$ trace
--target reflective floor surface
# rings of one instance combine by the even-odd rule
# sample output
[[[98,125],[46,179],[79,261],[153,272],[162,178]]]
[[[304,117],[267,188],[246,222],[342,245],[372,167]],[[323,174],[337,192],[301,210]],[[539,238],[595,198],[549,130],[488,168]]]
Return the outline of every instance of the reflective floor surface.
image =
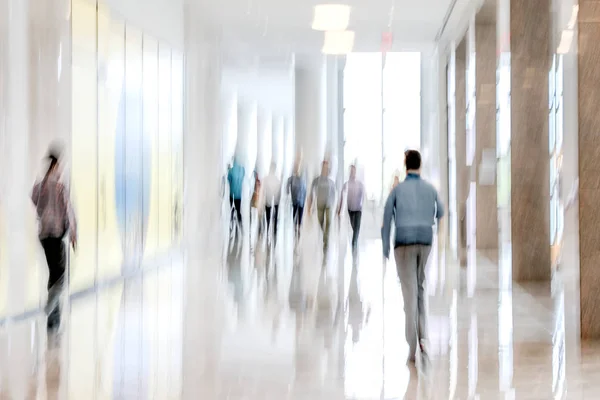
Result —
[[[501,285],[501,267],[489,259],[497,256],[479,254],[476,268],[467,271],[451,263],[442,263],[434,251],[429,267],[430,351],[431,363],[428,368],[407,366],[408,347],[404,339],[403,302],[393,262],[382,263],[380,240],[376,239],[376,229],[365,228],[359,252],[355,258],[346,250],[348,240],[343,228],[336,230],[333,249],[325,262],[320,262],[309,234],[296,247],[290,232],[283,232],[273,253],[263,240],[252,246],[231,246],[226,255],[223,276],[227,303],[220,327],[206,325],[202,329],[220,332],[216,348],[210,349],[216,360],[199,381],[185,382],[184,316],[185,269],[193,267],[176,257],[165,267],[66,303],[63,327],[59,335],[47,337],[44,316],[5,326],[0,335],[0,391],[2,399],[180,399],[185,385],[193,385],[197,399],[233,400],[284,399],[328,400],[343,399],[588,399],[600,397],[600,345],[579,343],[574,302],[578,299],[568,270],[556,273],[551,285]]]

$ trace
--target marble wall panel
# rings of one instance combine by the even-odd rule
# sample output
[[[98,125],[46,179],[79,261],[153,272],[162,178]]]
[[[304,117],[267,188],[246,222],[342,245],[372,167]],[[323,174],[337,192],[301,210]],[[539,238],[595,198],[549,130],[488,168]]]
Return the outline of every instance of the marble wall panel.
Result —
[[[548,118],[548,75],[550,67],[550,31],[551,25],[550,0],[510,0],[511,98],[511,223],[513,280],[518,281],[532,281],[549,280],[551,275],[549,220],[549,205]]]

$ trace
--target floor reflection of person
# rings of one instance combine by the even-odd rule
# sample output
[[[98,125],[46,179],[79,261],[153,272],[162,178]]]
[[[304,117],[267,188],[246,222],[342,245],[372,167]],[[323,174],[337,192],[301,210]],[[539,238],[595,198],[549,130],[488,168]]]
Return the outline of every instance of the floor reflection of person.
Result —
[[[272,243],[275,243],[277,235],[278,212],[281,194],[281,181],[277,175],[276,164],[272,162],[269,174],[267,176],[264,180],[265,211],[267,222],[267,232],[270,232],[270,227],[273,226],[273,231]]]
[[[59,155],[52,150],[48,157],[50,165],[43,179],[34,185],[31,197],[36,210],[39,228],[39,239],[44,250],[49,272],[48,285],[48,304],[47,308],[48,316],[47,327],[49,331],[57,330],[60,326],[61,314],[59,300],[63,287],[67,261],[67,249],[65,245],[65,239],[67,237],[75,250],[77,242],[77,226],[75,217],[68,192],[64,185],[60,181],[60,170]]]
[[[346,202],[351,226],[353,232],[352,241],[352,251],[356,252],[358,248],[358,241],[362,216],[362,211],[365,195],[365,191],[363,183],[356,179],[356,166],[352,165],[350,168],[350,179],[344,184],[343,191],[347,200]],[[340,197],[340,204],[338,210],[338,215],[340,215],[343,205],[344,194]]]
[[[301,173],[300,166],[300,162],[296,162],[293,175],[288,179],[286,191],[290,194],[291,198],[295,231],[296,236],[299,237],[301,229],[306,197],[306,182]]]
[[[311,188],[311,194],[309,197],[308,209],[309,213],[312,213],[313,198],[316,198],[317,215],[323,235],[323,250],[325,254],[328,248],[330,231],[333,209],[335,202],[336,193],[335,184],[329,176],[329,162],[325,160],[322,162],[321,173],[312,183]]]
[[[393,190],[386,201],[382,233],[383,251],[385,258],[389,258],[390,246],[390,232],[392,223],[396,226],[395,234],[394,250],[397,269],[403,295],[406,322],[405,327],[406,339],[409,345],[409,361],[414,363],[418,345],[423,358],[427,357],[426,341],[427,337],[427,314],[425,294],[426,267],[433,241],[433,227],[436,220],[440,222],[444,214],[444,208],[435,188],[420,177],[421,163],[421,156],[418,151],[410,150],[405,153],[405,159],[407,174],[406,179]]]

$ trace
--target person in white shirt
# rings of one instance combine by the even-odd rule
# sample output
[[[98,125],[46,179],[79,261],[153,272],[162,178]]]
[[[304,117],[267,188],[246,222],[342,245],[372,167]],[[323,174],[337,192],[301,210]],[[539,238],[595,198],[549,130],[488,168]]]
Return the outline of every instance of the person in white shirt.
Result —
[[[265,209],[267,221],[267,232],[269,232],[271,222],[273,222],[273,239],[277,238],[277,227],[278,211],[281,194],[281,181],[276,172],[276,164],[272,162],[269,174],[265,178],[263,183],[264,193]]]

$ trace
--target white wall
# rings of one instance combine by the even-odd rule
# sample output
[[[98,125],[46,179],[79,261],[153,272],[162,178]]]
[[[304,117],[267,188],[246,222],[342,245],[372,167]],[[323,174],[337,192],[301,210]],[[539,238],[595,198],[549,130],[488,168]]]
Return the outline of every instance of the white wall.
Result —
[[[446,65],[446,55],[437,49],[422,54],[422,98],[421,149],[423,160],[423,173],[439,191],[446,205],[448,203],[447,186],[447,164],[448,160],[447,145],[447,126]]]

